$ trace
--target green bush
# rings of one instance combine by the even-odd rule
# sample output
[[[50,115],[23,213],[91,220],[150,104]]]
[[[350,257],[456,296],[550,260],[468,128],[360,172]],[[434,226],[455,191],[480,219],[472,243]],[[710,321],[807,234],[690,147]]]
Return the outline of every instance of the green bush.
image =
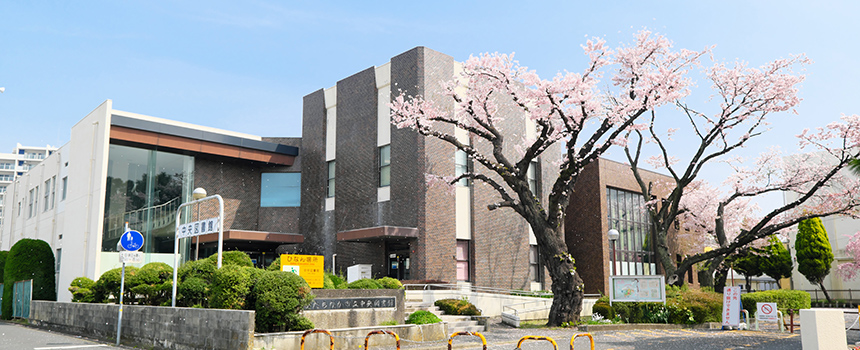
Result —
[[[49,244],[45,241],[32,239],[22,239],[14,244],[6,256],[3,275],[4,283],[2,314],[3,319],[10,319],[12,315],[12,294],[14,282],[32,279],[32,300],[56,300],[55,263],[53,251]]]
[[[173,268],[162,262],[151,262],[140,268],[135,275],[130,278],[130,290],[137,295],[139,303],[143,305],[160,306],[169,305],[172,295],[172,288]]]
[[[348,289],[384,289],[376,280],[370,279],[364,278],[366,279],[360,279],[352,282],[347,285]]]
[[[428,311],[423,310],[419,310],[409,315],[406,321],[406,324],[432,324],[441,322],[441,320],[434,314]]]
[[[384,278],[377,279],[377,281],[383,288],[384,289],[399,289],[403,288],[403,287],[402,283],[398,280],[390,277],[382,277]]]
[[[254,267],[253,262],[247,254],[241,251],[226,251],[222,253],[222,267],[228,265],[236,265],[246,267]],[[216,253],[209,256],[207,259],[217,266],[217,258],[218,254]]]
[[[181,265],[178,270],[178,279],[183,280],[190,277],[195,277],[200,278],[208,282],[211,282],[214,274],[217,269],[215,263],[208,259],[201,259],[203,260],[189,261]]]
[[[177,306],[192,307],[196,305],[200,307],[209,307],[208,298],[210,291],[210,283],[198,277],[189,277],[178,283],[177,290]]]
[[[797,290],[780,290],[771,290],[758,292],[748,293],[741,295],[741,301],[744,309],[748,311],[751,317],[755,317],[756,303],[761,302],[773,302],[777,303],[777,309],[786,312],[786,309],[806,309],[811,308],[811,298],[808,292]]]
[[[95,302],[94,292],[93,290],[96,284],[96,282],[86,277],[78,277],[73,280],[70,285],[68,289],[72,294],[72,302],[82,302],[91,303]]]
[[[446,314],[451,315],[466,315],[470,316],[474,315],[478,316],[482,314],[481,313],[476,306],[470,303],[466,300],[458,299],[440,299],[433,304],[440,309]]]
[[[264,271],[258,269],[259,273],[257,281],[254,285],[252,294],[255,301],[255,330],[262,332],[304,330],[313,328],[313,323],[301,316],[300,311],[314,299],[310,288],[303,278],[293,273],[280,271]]]
[[[96,283],[93,289],[94,293],[94,302],[105,303],[112,299],[114,303],[119,303],[120,286],[122,274],[121,268],[114,268],[103,273]],[[131,290],[131,281],[139,269],[133,266],[127,266],[125,270],[125,276],[123,298],[124,303],[134,303],[134,294]]]
[[[344,278],[335,274],[331,274],[330,277],[331,281],[333,284],[335,289],[348,289],[348,284],[344,279]]]
[[[225,309],[244,309],[246,305],[246,300],[250,292],[252,284],[250,271],[244,267],[237,265],[228,265],[224,264],[222,268],[215,271],[211,287],[210,306],[214,308]]]
[[[604,319],[611,320],[615,318],[615,312],[612,306],[606,303],[595,303],[592,308],[592,313],[598,315],[602,316]]]
[[[0,283],[4,283],[4,274],[6,258],[7,258],[9,252],[7,251],[0,251]]]

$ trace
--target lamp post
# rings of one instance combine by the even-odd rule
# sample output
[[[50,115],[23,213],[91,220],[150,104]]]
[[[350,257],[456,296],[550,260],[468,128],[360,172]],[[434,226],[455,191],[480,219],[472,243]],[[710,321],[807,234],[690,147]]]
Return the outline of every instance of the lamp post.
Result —
[[[608,237],[611,243],[612,247],[612,255],[611,259],[612,269],[612,275],[617,275],[616,266],[616,261],[615,243],[617,239],[618,239],[620,234],[619,233],[616,229],[610,229],[608,232]]]
[[[195,202],[207,196],[206,190],[200,187],[198,187],[193,190],[192,194],[192,198]],[[195,239],[195,260],[199,260],[199,235]],[[199,201],[195,206],[195,221],[199,216]]]

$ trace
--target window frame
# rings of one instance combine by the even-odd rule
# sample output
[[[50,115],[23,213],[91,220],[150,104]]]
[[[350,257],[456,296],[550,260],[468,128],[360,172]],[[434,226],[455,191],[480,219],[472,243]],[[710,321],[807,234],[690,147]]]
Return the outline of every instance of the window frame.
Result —
[[[327,165],[327,173],[326,194],[326,198],[334,198],[336,193],[335,192],[335,188],[336,162],[335,160],[331,160],[326,163]]]
[[[380,146],[378,148],[378,181],[377,183],[378,187],[389,187],[391,184],[391,150],[390,143],[386,145]],[[387,182],[382,180],[387,177]],[[387,151],[387,157],[383,156]],[[385,173],[388,176],[384,176]]]
[[[456,280],[459,282],[468,282],[472,281],[472,274],[471,269],[472,265],[471,252],[471,241],[458,239],[456,242],[454,258],[456,262],[455,265]],[[460,278],[460,273],[461,269],[465,271],[465,279]]]
[[[301,172],[265,172],[261,174],[260,199],[260,207],[274,208],[297,207],[301,206]],[[267,193],[271,194],[271,191],[264,191],[267,189],[282,189],[285,191],[294,191],[298,199],[294,201],[283,198],[272,196],[266,196]],[[298,185],[292,185],[291,183],[297,175]],[[268,181],[276,181],[271,183]]]

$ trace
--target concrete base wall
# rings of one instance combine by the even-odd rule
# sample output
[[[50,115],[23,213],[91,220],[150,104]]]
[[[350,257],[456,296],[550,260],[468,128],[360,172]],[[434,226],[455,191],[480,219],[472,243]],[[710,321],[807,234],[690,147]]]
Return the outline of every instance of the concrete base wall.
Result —
[[[330,330],[334,338],[334,349],[364,349],[364,339],[370,331],[385,330],[396,333],[400,338],[402,348],[413,342],[430,342],[447,340],[448,336],[447,324],[443,323],[425,325],[408,325],[392,326],[370,327]],[[301,345],[301,337],[304,332],[286,332],[282,333],[255,334],[253,350],[285,349],[299,349]],[[305,349],[328,349],[331,341],[326,334],[314,333],[305,337]],[[394,347],[395,343],[394,337],[386,334],[375,334],[370,337],[367,348]]]
[[[481,310],[483,316],[489,316],[493,317],[502,315],[505,306],[512,306],[519,310],[540,309],[545,307],[546,311],[531,311],[525,312],[520,315],[522,320],[537,319],[546,319],[553,299],[547,298],[540,298],[499,294],[472,292],[468,290],[407,290],[406,295],[409,300],[421,300],[425,303],[432,303],[440,299],[460,299],[464,297]],[[583,299],[583,306],[580,316],[589,318],[592,314],[592,308],[597,299]]]
[[[180,308],[124,305],[123,311],[122,344],[148,348],[178,350],[213,349],[251,349],[254,338],[254,311],[210,309]],[[30,322],[36,325],[66,333],[75,334],[115,341],[116,336],[119,305],[38,301],[34,300],[31,305]]]
[[[847,346],[847,340],[843,310],[809,309],[801,309],[800,314],[802,349],[810,350],[845,349]]]
[[[326,329],[336,329],[356,327],[366,327],[377,326],[385,322],[392,321],[402,323],[405,318],[404,290],[385,289],[381,290],[334,290],[314,289],[313,293],[317,299],[362,298],[385,297],[395,297],[395,308],[369,308],[322,310],[305,310],[301,314],[314,323],[315,328]]]

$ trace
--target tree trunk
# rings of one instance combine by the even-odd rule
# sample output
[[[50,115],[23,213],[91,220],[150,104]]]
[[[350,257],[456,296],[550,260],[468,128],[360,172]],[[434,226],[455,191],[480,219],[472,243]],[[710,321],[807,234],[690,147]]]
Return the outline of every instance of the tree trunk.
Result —
[[[705,263],[704,270],[698,271],[698,278],[700,287],[708,287],[715,288],[715,273],[718,269],[724,260],[723,256],[719,256],[711,259]],[[725,279],[723,279],[723,287],[724,285]]]
[[[667,284],[673,284],[676,282],[672,277],[677,278],[676,273],[676,268],[675,263],[672,259],[671,254],[668,249],[667,238],[667,232],[657,232],[655,235],[655,244],[654,246],[657,259],[660,263],[663,269]],[[681,278],[681,282],[683,285],[683,281]]]
[[[831,298],[830,298],[828,293],[823,284],[823,282],[820,282],[819,285],[828,303],[832,302]]]
[[[548,318],[547,326],[556,327],[566,324],[574,324],[579,322],[584,292],[584,282],[575,270],[575,261],[567,251],[567,247],[560,229],[549,228],[538,225],[532,225],[541,253],[541,259],[548,271],[552,282],[553,301]]]
[[[721,264],[721,267],[715,272],[714,291],[718,293],[724,293],[724,291],[729,272],[728,268],[724,268]]]

